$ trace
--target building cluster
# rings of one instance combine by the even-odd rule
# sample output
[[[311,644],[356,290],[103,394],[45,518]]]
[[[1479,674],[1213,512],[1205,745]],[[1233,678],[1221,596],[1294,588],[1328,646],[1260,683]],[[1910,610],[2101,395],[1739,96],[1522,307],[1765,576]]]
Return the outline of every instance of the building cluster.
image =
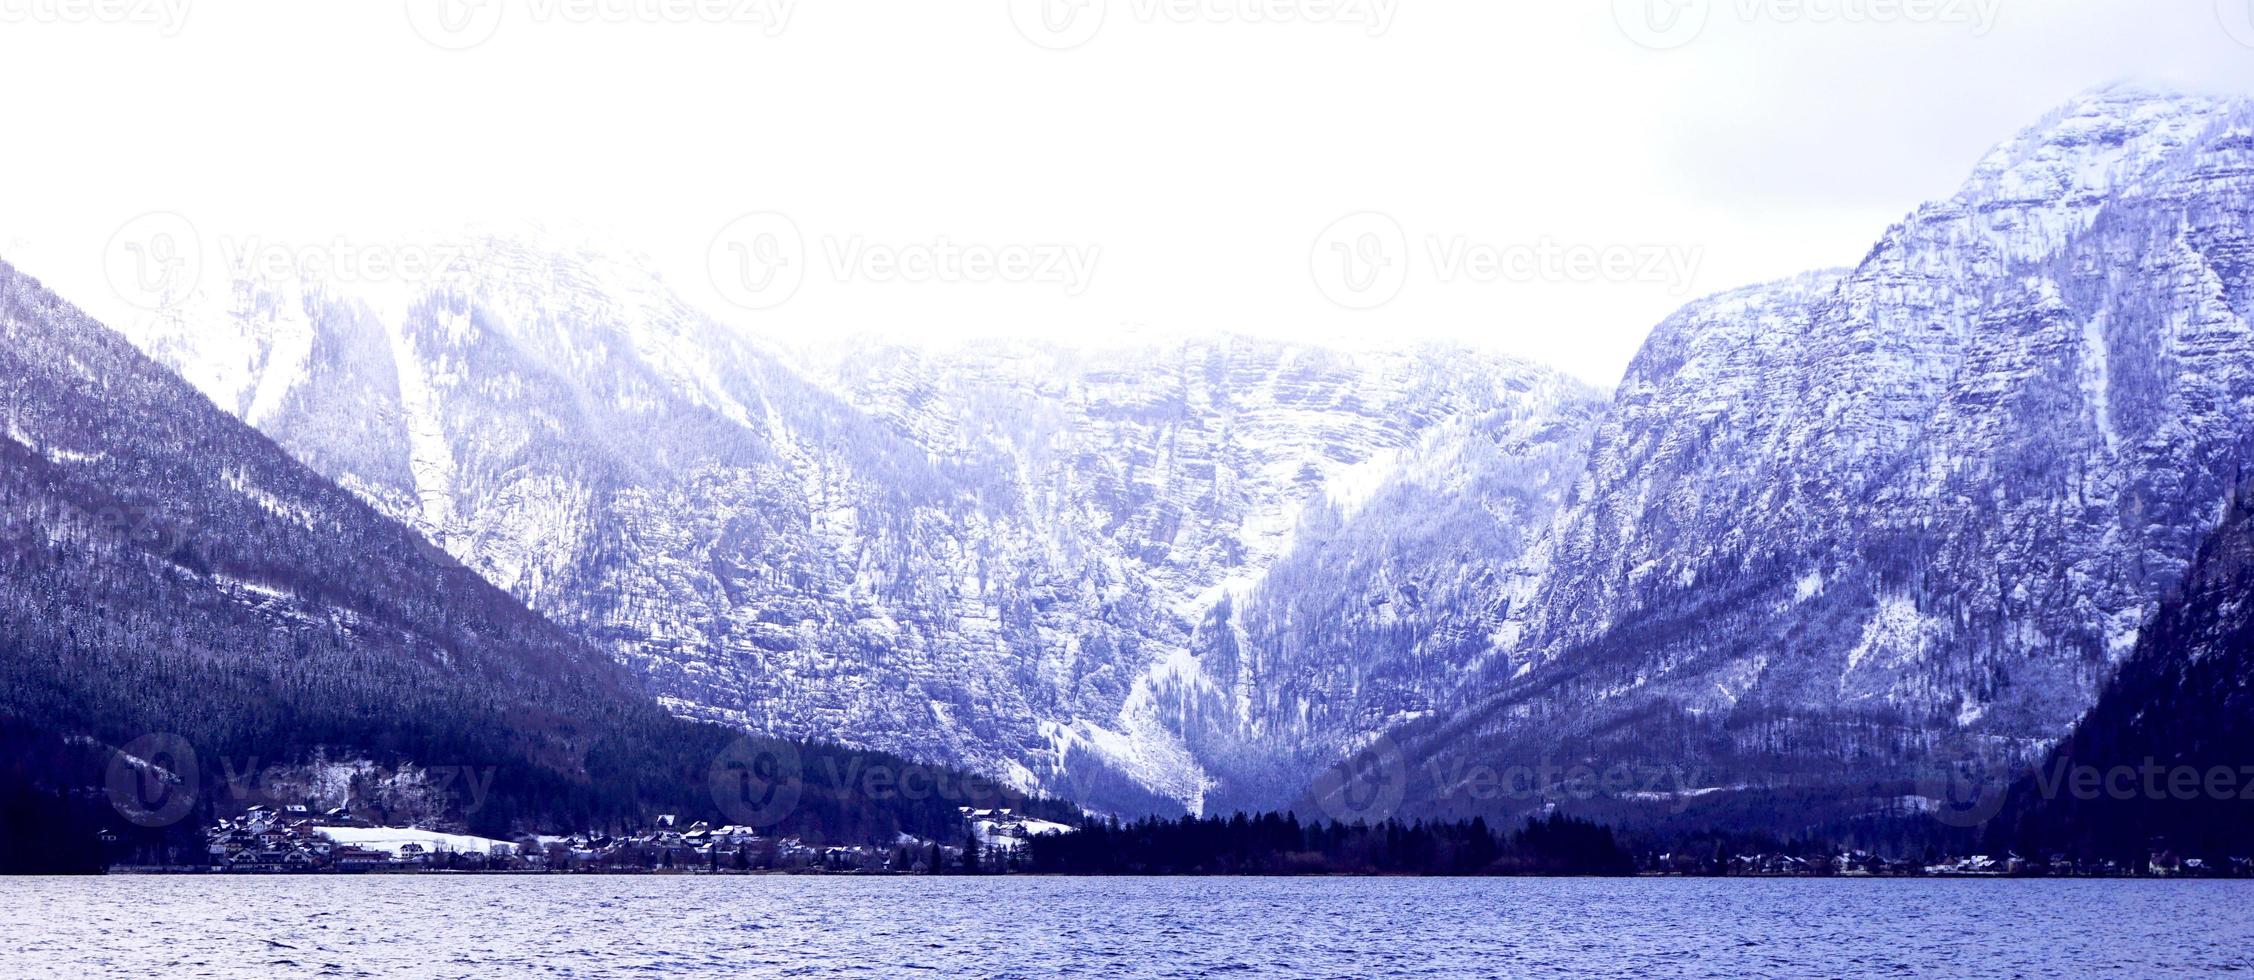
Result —
[[[2218,860],[2181,856],[2169,848],[2154,848],[2143,862],[2106,859],[2078,859],[2062,853],[2033,857],[2010,853],[2001,856],[1977,855],[1930,865],[1924,871],[1930,875],[1951,875],[2089,877],[2254,877],[2254,858],[2234,857]]]
[[[1037,835],[1070,833],[1074,830],[1071,826],[1028,816],[1007,808],[991,809],[960,807],[960,811],[983,848],[998,854],[1022,854],[1028,840]]]
[[[2062,853],[2041,857],[1979,854],[1936,861],[1890,860],[1861,850],[1831,855],[1799,855],[1775,853],[1716,854],[1663,853],[1644,858],[1641,869],[1646,874],[1763,877],[1839,876],[1850,877],[1970,876],[2133,877],[2254,877],[2254,858],[2234,857],[2219,861],[2181,856],[2169,849],[2154,849],[2144,862],[2074,858]]]
[[[365,871],[427,867],[438,856],[420,844],[407,844],[398,855],[388,851],[341,844],[319,831],[326,827],[366,827],[341,808],[318,813],[305,806],[270,807],[253,805],[240,817],[220,819],[206,835],[208,863],[213,870],[248,872]]]
[[[831,845],[796,836],[778,837],[763,835],[748,827],[729,825],[715,827],[702,820],[682,827],[672,815],[660,816],[654,826],[636,832],[531,838],[519,846],[519,859],[531,870],[580,871],[639,871],[668,870],[694,872],[762,871],[907,872],[915,870],[913,862],[902,859],[902,851],[919,853],[928,842],[904,835],[893,846]]]
[[[442,840],[402,843],[382,848],[339,842],[330,830],[371,827],[340,808],[321,812],[302,806],[253,806],[240,816],[221,819],[207,832],[208,869],[234,872],[344,872],[446,870],[564,872],[802,872],[924,874],[962,870],[972,840],[985,856],[984,870],[1006,870],[1015,864],[1027,837],[1063,827],[1004,810],[963,808],[967,833],[951,844],[903,834],[888,844],[828,844],[802,836],[768,836],[749,827],[698,822],[683,825],[673,815],[660,816],[652,826],[637,831],[524,837],[513,842],[485,841],[480,849],[450,847]]]

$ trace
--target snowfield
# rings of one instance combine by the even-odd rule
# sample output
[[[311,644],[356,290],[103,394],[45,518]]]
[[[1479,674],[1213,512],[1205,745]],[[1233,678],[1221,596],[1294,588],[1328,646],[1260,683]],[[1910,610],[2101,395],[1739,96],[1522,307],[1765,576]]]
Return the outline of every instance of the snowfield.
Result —
[[[466,835],[451,834],[411,828],[394,828],[318,827],[315,831],[341,845],[384,851],[397,858],[407,844],[420,844],[425,853],[449,852],[491,854],[495,848],[513,849],[514,845],[508,842]]]

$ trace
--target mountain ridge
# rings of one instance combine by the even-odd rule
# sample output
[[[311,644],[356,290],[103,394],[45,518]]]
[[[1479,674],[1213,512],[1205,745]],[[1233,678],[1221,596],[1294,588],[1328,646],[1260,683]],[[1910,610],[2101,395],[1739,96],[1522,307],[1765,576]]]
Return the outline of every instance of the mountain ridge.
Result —
[[[1278,806],[1327,765],[1391,737],[1415,760],[1541,757],[1655,760],[1707,768],[1717,788],[1777,781],[1891,784],[1918,758],[1961,748],[2035,756],[2090,706],[2212,521],[2246,441],[2229,420],[2254,405],[2246,310],[2254,115],[2247,101],[2113,85],[2075,98],[1990,150],[1951,196],[1919,206],[1883,234],[1862,262],[1699,298],[1658,324],[1611,395],[1523,361],[1454,347],[1359,355],[1243,336],[1109,343],[1094,351],[1028,341],[819,349],[752,339],[693,310],[637,260],[488,238],[470,248],[463,272],[411,291],[395,310],[305,283],[237,282],[228,301],[136,327],[135,341],[190,373],[320,471],[417,527],[488,579],[634,668],[672,712],[791,737],[836,736],[869,748],[973,766],[1028,788],[1118,796],[1120,810]]]
[[[2254,368],[2240,268],[2248,231],[2247,103],[2113,88],[2080,97],[1990,153],[1957,196],[1922,207],[1891,229],[1858,268],[1695,302],[1659,327],[1622,384],[1544,580],[1508,651],[1458,719],[1420,736],[1412,755],[1700,765],[1717,787],[1830,781],[1851,797],[1909,780],[1917,760],[1957,750],[2030,758],[2061,737],[2088,706],[2210,524],[2249,441],[2231,420],[2254,406]]]

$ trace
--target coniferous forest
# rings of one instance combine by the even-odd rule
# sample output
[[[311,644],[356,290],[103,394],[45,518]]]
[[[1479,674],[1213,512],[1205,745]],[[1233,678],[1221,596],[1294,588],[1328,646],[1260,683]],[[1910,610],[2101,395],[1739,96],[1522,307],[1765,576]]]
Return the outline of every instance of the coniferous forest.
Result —
[[[1560,814],[1531,820],[1513,833],[1496,833],[1482,817],[1460,822],[1302,823],[1293,813],[1148,819],[1130,822],[1106,821],[1086,823],[1076,833],[1035,837],[1028,842],[1030,871],[1090,875],[1293,875],[1358,874],[1440,876],[1523,874],[1560,875],[1627,875],[1637,868],[1606,827]]]

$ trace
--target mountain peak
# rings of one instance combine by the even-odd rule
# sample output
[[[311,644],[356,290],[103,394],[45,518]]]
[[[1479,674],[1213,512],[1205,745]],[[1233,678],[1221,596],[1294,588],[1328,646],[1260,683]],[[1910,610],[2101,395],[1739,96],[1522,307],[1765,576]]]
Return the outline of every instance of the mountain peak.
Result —
[[[1959,203],[2051,201],[2070,202],[2101,195],[2129,183],[2197,137],[2240,100],[2186,93],[2146,81],[2119,81],[2082,93],[1999,145],[1980,161],[1956,198]]]

